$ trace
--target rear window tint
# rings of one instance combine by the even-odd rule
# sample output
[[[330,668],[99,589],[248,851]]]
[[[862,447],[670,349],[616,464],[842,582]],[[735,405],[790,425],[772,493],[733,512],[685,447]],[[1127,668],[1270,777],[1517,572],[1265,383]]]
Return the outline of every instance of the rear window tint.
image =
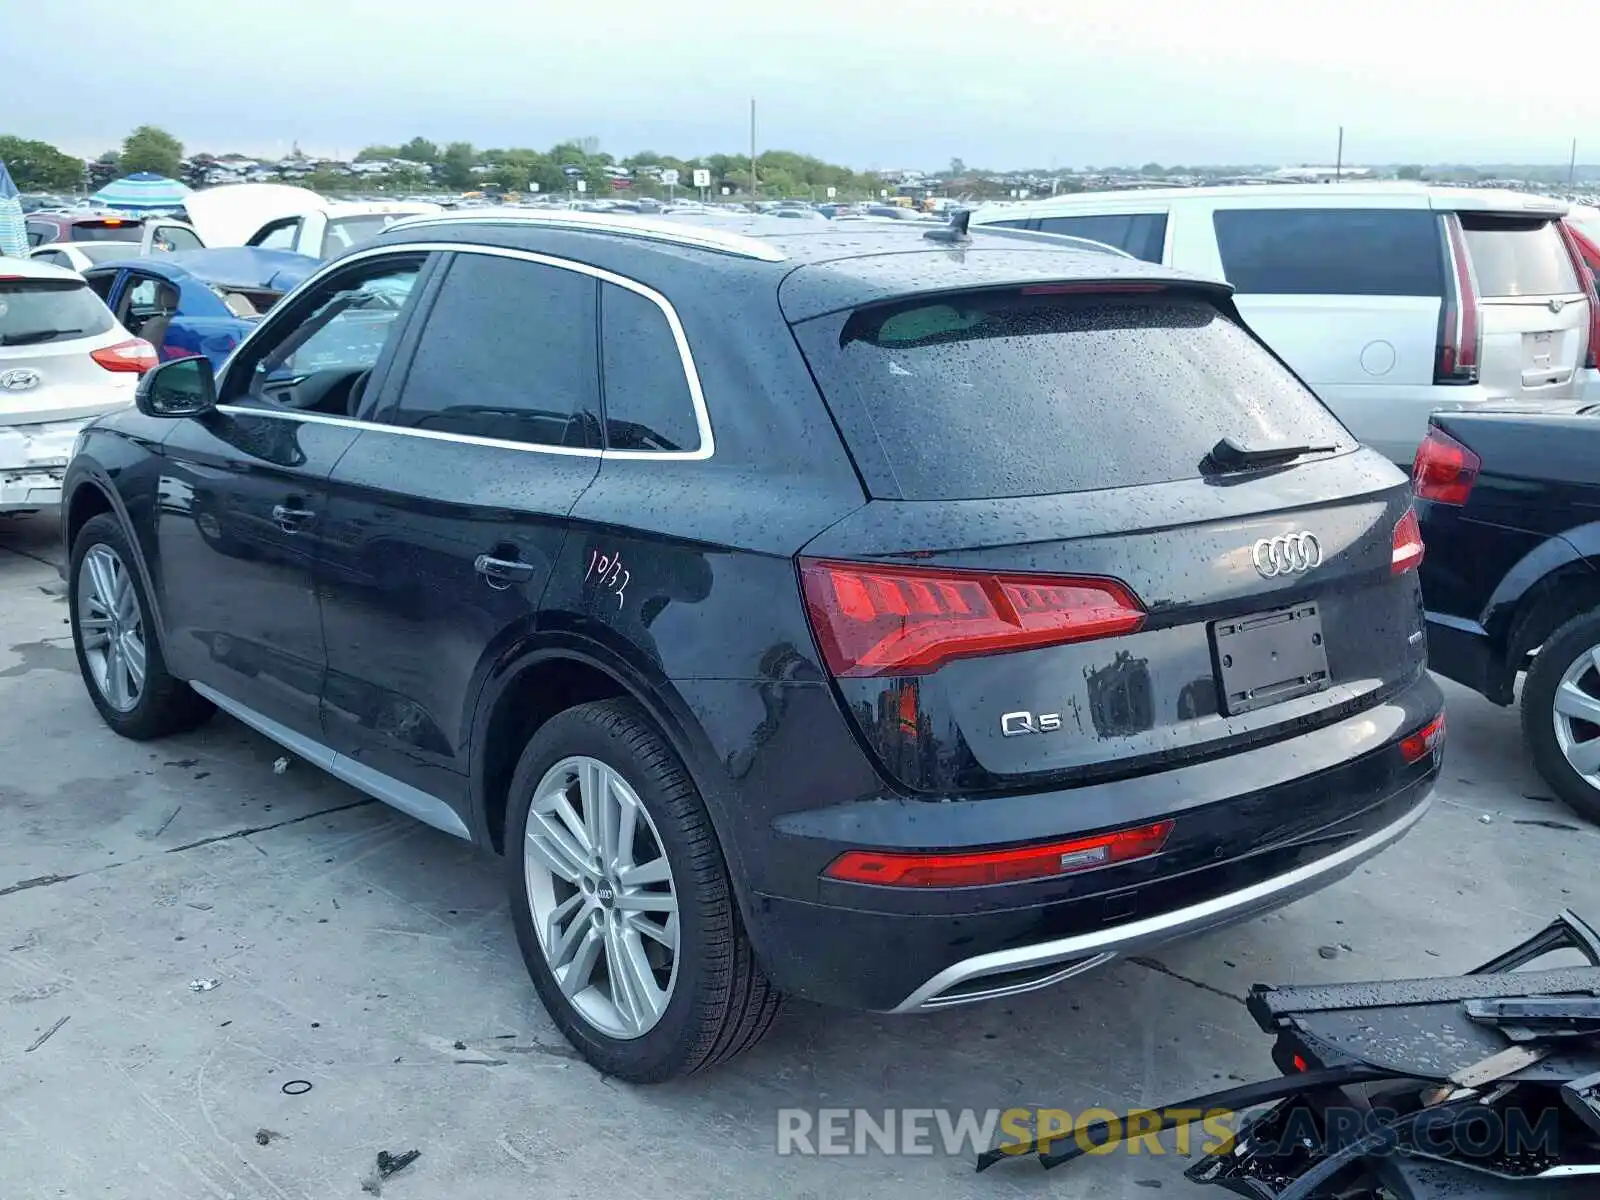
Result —
[[[82,221],[71,223],[67,240],[75,242],[95,242],[99,241],[138,242],[142,241],[142,225],[136,221]]]
[[[1197,477],[1206,454],[1226,435],[1251,445],[1283,441],[1352,447],[1350,436],[1307,390],[1246,332],[1205,301],[1182,297],[1085,298],[1007,290],[879,306],[810,321],[798,327],[802,346],[864,474],[882,477],[873,461],[886,463],[889,478],[868,479],[876,494],[923,500],[1012,497],[1133,486]]]
[[[1552,220],[1462,214],[1460,218],[1479,294],[1487,298],[1559,295],[1581,291],[1569,252]]]
[[[84,282],[72,280],[0,280],[0,346],[41,344],[103,334],[114,328],[112,314]]]
[[[1224,273],[1240,294],[1341,295],[1443,297],[1443,273],[1440,229],[1435,214],[1425,210],[1340,209],[1231,209],[1214,212],[1213,220]]]

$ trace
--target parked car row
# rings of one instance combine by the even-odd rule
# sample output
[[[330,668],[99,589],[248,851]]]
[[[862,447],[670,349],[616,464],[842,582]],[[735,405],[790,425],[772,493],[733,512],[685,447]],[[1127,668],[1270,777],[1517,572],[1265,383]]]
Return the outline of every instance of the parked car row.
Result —
[[[534,987],[573,1046],[605,1074],[651,1082],[710,1067],[759,1040],[784,994],[884,1012],[924,1012],[1032,991],[1174,937],[1267,911],[1343,877],[1410,830],[1425,812],[1443,749],[1442,696],[1426,670],[1417,519],[1405,475],[1350,434],[1247,325],[1228,285],[1113,250],[1032,232],[888,220],[829,227],[770,216],[712,223],[611,214],[470,212],[403,219],[320,269],[265,314],[223,364],[183,357],[148,372],[132,408],[91,423],[68,467],[62,511],[74,644],[88,693],[109,728],[134,739],[169,735],[225,710],[317,766],[439,829],[502,855],[515,925]]]

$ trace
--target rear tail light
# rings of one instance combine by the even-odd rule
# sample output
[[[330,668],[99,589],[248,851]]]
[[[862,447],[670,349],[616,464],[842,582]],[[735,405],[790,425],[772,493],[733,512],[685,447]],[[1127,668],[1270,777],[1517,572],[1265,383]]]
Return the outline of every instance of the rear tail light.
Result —
[[[1424,557],[1424,548],[1419,523],[1414,509],[1409,508],[1394,528],[1392,543],[1392,574],[1399,574],[1416,569]]]
[[[1451,278],[1441,316],[1436,356],[1434,384],[1471,384],[1477,382],[1480,351],[1480,326],[1477,291],[1459,218],[1451,213],[1444,218],[1446,249]]]
[[[1437,427],[1430,427],[1414,458],[1412,477],[1414,494],[1419,498],[1448,505],[1460,506],[1467,502],[1481,465],[1478,454]]]
[[[799,567],[808,615],[828,669],[836,676],[916,675],[930,673],[951,660],[1130,633],[1141,627],[1145,614],[1137,598],[1121,583],[1111,579],[1013,575],[802,559]]]
[[[1406,764],[1413,764],[1428,756],[1444,741],[1446,726],[1445,714],[1442,712],[1421,729],[1401,740],[1400,749]]]
[[[1163,849],[1175,822],[1165,821],[1097,836],[1019,848],[961,853],[915,853],[854,850],[840,855],[823,871],[824,877],[849,882],[898,887],[951,888],[1000,884],[1072,874],[1153,856]]]
[[[133,338],[110,346],[91,351],[91,358],[104,369],[114,372],[142,374],[156,367],[159,361],[154,347],[148,342],[139,338]]]
[[[1600,248],[1565,221],[1557,222],[1572,259],[1580,281],[1587,295],[1589,310],[1588,344],[1584,358],[1584,367],[1595,370],[1600,363],[1600,295],[1591,261],[1600,262]]]

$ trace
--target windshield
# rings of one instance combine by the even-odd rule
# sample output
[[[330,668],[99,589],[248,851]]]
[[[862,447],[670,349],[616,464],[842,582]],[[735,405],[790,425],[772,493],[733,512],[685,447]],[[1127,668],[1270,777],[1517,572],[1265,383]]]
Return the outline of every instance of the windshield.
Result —
[[[107,332],[115,325],[111,313],[82,280],[23,279],[0,281],[0,346],[33,345],[99,335]]]
[[[329,258],[352,246],[375,237],[391,224],[407,214],[397,213],[385,213],[339,218],[329,221],[324,236],[321,257]]]
[[[1083,297],[1054,294],[1046,287],[980,292],[860,309],[846,319],[825,316],[801,325],[802,346],[855,454],[883,454],[903,499],[923,500],[997,498],[1134,486],[1198,477],[1210,450],[1225,436],[1250,446],[1292,443],[1351,448],[1355,444],[1333,416],[1251,336],[1206,301],[1181,297]]]

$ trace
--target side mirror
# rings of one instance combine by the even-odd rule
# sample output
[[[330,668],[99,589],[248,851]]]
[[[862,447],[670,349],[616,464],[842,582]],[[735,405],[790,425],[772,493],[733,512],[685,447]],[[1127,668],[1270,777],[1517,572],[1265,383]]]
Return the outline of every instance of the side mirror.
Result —
[[[210,360],[202,355],[174,360],[162,364],[144,374],[137,387],[135,400],[138,410],[148,416],[163,418],[193,417],[212,411],[216,404],[214,373]]]

